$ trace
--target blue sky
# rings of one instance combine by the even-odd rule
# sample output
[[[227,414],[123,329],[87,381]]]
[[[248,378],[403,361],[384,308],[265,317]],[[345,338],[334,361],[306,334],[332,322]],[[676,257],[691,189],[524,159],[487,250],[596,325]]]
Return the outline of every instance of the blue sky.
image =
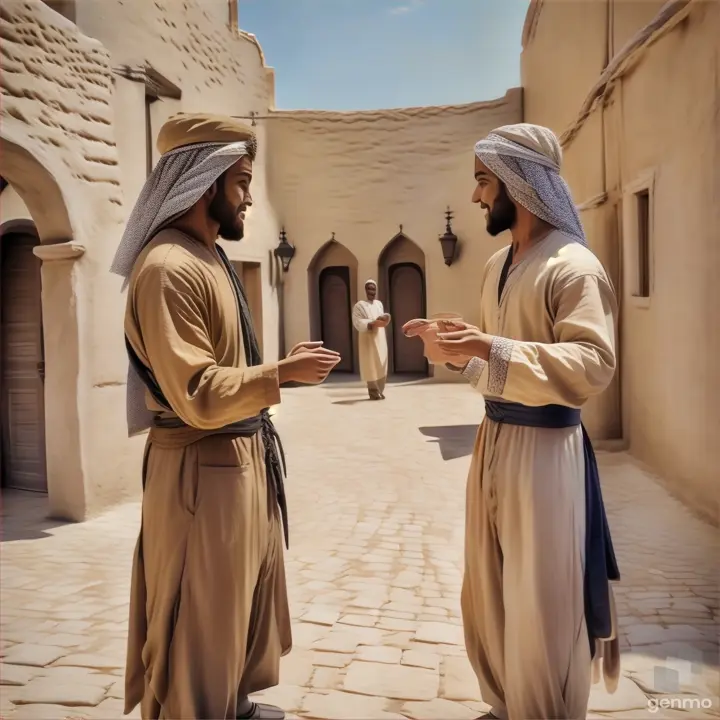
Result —
[[[262,46],[268,63],[276,69],[276,105],[278,109],[309,109],[354,110],[461,103],[487,100],[504,95],[506,89],[520,84],[519,61],[522,25],[530,0],[239,0],[239,20],[241,28],[256,35]]]

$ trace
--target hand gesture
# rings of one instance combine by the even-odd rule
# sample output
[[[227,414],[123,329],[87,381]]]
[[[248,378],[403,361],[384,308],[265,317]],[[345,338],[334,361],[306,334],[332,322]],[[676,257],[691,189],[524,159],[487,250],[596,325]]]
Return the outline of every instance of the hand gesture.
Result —
[[[414,319],[409,321],[402,326],[402,332],[407,337],[415,337],[432,328],[432,321],[424,319]]]
[[[286,358],[278,363],[280,385],[289,382],[298,382],[304,384],[318,384],[324,381],[330,372],[341,360],[340,354],[335,351],[322,347],[322,343],[317,341],[300,343],[294,347]]]
[[[303,341],[295,345],[288,354],[287,358],[300,352],[314,352],[320,349],[324,350],[327,352],[333,353],[334,351],[323,348],[323,341]],[[339,356],[336,352],[335,354]]]
[[[478,357],[487,360],[493,337],[479,331],[476,327],[469,326],[465,329],[451,332],[438,333],[437,340],[438,347],[450,363],[455,364],[468,361],[474,357]]]
[[[459,332],[465,330],[473,330],[478,331],[477,327],[459,319],[438,319],[436,322],[440,333]]]

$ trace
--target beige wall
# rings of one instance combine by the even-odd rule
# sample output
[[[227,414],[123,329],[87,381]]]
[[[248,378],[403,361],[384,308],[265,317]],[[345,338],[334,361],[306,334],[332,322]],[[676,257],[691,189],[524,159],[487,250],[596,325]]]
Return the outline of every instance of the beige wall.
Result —
[[[564,172],[579,205],[605,193],[607,199],[582,215],[590,242],[610,272],[622,299],[621,370],[614,386],[602,399],[601,422],[609,433],[622,433],[632,452],[664,477],[669,488],[699,512],[717,521],[720,418],[720,372],[713,360],[720,348],[716,309],[720,306],[718,229],[720,225],[720,126],[718,121],[720,60],[717,39],[720,35],[720,4],[699,0],[685,21],[647,49],[610,95],[604,110],[596,108],[564,150]],[[526,98],[526,121],[546,124],[561,134],[576,117],[585,98],[574,81],[571,92],[560,91],[556,80],[563,67],[578,68],[588,91],[602,72],[598,42],[604,26],[598,5],[546,0],[535,22],[534,35],[525,46],[522,61]],[[636,231],[633,193],[645,186],[651,187],[651,298],[632,298]],[[613,1],[609,13],[611,45],[617,53],[664,3]],[[597,24],[581,27],[579,14],[597,12]],[[560,41],[570,28],[576,41],[569,45]],[[568,48],[553,53],[552,46]]]
[[[128,440],[125,421],[125,388],[127,361],[121,328],[125,301],[120,279],[107,272],[128,216],[147,174],[147,149],[165,119],[176,111],[207,111],[232,115],[265,114],[274,104],[274,78],[255,39],[229,26],[229,0],[188,0],[163,4],[137,0],[76,0],[76,26],[38,0],[9,0],[2,8],[2,153],[0,171],[14,186],[3,194],[1,220],[29,211],[45,244],[72,241],[64,253],[79,257],[43,261],[43,289],[47,371],[46,400],[50,505],[54,513],[78,520],[140,492],[140,467],[144,437]],[[270,252],[278,242],[278,227],[270,201],[264,169],[267,149],[264,127],[257,127],[260,148],[253,185],[255,204],[248,215],[246,240],[226,246],[232,260],[260,263],[262,335],[266,359],[278,358],[277,268]],[[136,73],[148,64],[181,90],[181,99],[162,99],[151,105],[152,138],[146,137],[144,83],[122,78],[116,71],[127,65]],[[72,438],[64,443],[58,439],[61,430]]]
[[[311,306],[313,273],[307,273],[316,254],[335,232],[337,240],[358,263],[353,303],[367,278],[379,276],[378,261],[383,250],[403,225],[403,232],[425,256],[428,312],[457,311],[471,321],[478,319],[478,278],[487,259],[501,245],[485,233],[483,213],[469,202],[474,189],[472,148],[475,142],[496,126],[521,120],[521,91],[513,90],[500,100],[466,105],[369,112],[277,112],[266,123],[271,149],[268,170],[271,192],[278,215],[297,251],[285,281],[285,328],[288,347],[309,336],[313,327]],[[444,211],[449,204],[455,214],[453,230],[460,239],[460,254],[451,267],[445,266],[438,237],[445,232]],[[443,369],[437,376],[456,378]]]
[[[75,26],[40,2],[4,2],[0,22],[2,29],[1,121],[0,173],[12,184],[3,194],[3,220],[14,214],[26,214],[25,205],[37,227],[42,245],[37,251],[42,260],[42,298],[46,370],[45,381],[45,408],[48,482],[52,514],[79,520],[127,493],[128,480],[121,459],[127,442],[121,434],[112,433],[114,408],[95,406],[94,364],[98,339],[90,321],[96,265],[105,246],[117,243],[123,218],[122,193],[113,128],[112,81],[109,56],[101,44],[80,34]],[[110,451],[108,456],[100,456],[98,448]]]

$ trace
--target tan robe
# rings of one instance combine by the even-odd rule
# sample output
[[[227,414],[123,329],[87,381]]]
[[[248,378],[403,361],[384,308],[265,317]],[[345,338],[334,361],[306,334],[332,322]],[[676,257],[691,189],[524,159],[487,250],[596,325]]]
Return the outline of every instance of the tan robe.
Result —
[[[360,372],[362,380],[367,383],[384,382],[387,376],[388,364],[388,348],[385,328],[379,328],[372,330],[368,330],[368,324],[385,313],[382,302],[376,299],[371,303],[367,301],[360,301],[355,304],[352,316],[354,328],[358,331]]]
[[[590,650],[584,615],[583,573],[584,569],[585,502],[582,428],[548,429],[499,424],[485,419],[479,431],[467,484],[465,571],[461,600],[467,652],[485,699],[498,717],[519,720],[530,718],[585,718],[591,682]],[[600,262],[590,251],[555,231],[511,269],[500,302],[497,293],[507,248],[497,253],[486,266],[482,284],[480,330],[496,337],[488,364],[476,358],[465,372],[477,390],[488,398],[534,406],[556,404],[578,408],[609,385],[615,370],[615,319],[617,311],[614,292]]]
[[[150,367],[169,403],[189,428],[151,431],[146,448],[142,525],[133,564],[125,703],[126,714],[140,702],[142,718],[235,718],[238,698],[279,683],[279,658],[291,649],[291,630],[284,571],[282,530],[276,500],[267,482],[261,437],[239,438],[211,434],[213,429],[253,416],[280,400],[277,365],[246,366],[237,302],[225,270],[214,251],[174,230],[161,231],[142,252],[131,277],[124,329],[140,360]],[[148,392],[147,403],[151,410],[159,410]]]

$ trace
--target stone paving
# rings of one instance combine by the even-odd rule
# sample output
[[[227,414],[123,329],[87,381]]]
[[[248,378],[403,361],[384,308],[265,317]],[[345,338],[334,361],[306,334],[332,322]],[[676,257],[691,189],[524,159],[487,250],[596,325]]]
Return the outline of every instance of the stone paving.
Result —
[[[334,384],[286,390],[275,419],[284,439],[290,470],[291,549],[286,557],[294,625],[294,650],[283,660],[280,686],[263,694],[296,717],[335,720],[459,720],[475,718],[486,709],[464,652],[459,606],[461,575],[465,478],[476,427],[482,416],[480,397],[463,385],[420,383],[390,384],[385,402],[368,402],[358,384]],[[8,493],[4,497],[0,608],[0,716],[5,719],[121,718],[131,556],[139,521],[139,503],[126,504],[83,524],[65,525],[43,520],[44,497]],[[589,718],[694,718],[720,716],[718,701],[718,532],[693,516],[625,455],[599,453],[605,497],[623,578],[615,590],[622,627],[623,675],[618,692],[608,696],[601,683],[592,689]]]

